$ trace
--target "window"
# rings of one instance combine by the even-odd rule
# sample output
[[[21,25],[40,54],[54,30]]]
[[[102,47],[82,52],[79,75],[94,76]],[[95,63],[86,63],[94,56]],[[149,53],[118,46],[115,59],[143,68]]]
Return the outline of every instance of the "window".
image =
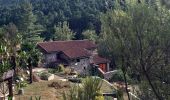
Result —
[[[80,62],[80,59],[76,59],[77,62]]]

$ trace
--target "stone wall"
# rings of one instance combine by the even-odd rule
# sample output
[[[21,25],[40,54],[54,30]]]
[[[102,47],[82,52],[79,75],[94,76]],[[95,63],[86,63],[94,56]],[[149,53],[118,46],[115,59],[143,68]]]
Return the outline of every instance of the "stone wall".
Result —
[[[89,58],[81,58],[79,60],[81,61],[77,62],[76,59],[72,62],[71,61],[71,65],[70,63],[71,67],[73,67],[75,70],[76,71],[79,73],[84,74],[88,74],[89,72],[90,61]]]
[[[58,53],[52,53],[48,54],[45,54],[45,57],[46,63],[52,62],[56,61],[56,57],[57,59],[56,54]]]
[[[99,72],[103,75],[104,79],[109,80],[111,77],[112,79],[112,77],[117,71],[117,70],[106,72],[105,72],[99,68],[98,67]]]

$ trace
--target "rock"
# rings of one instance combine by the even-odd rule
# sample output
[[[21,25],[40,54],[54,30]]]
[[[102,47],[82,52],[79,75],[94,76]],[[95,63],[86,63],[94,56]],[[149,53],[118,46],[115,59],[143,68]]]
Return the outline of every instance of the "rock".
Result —
[[[41,81],[40,77],[34,73],[33,74],[33,80],[34,82],[38,82]]]
[[[30,73],[27,69],[26,73],[29,75]]]
[[[52,74],[48,77],[48,81],[53,80],[54,80],[54,74]]]
[[[19,89],[18,94],[19,95],[23,95],[24,93],[24,89]]]

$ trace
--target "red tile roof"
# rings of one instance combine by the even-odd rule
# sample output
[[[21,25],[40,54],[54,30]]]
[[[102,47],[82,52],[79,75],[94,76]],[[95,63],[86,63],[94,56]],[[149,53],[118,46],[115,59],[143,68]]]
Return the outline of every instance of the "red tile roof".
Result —
[[[99,55],[94,55],[93,58],[93,63],[96,64],[106,63],[110,62],[108,59],[100,57]]]
[[[70,58],[75,58],[84,57],[88,57],[92,55],[86,50],[78,47],[75,47],[67,50],[65,50],[62,52]]]
[[[54,52],[64,51],[69,49],[73,51],[70,52],[74,52],[75,49],[73,49],[78,47],[83,49],[87,49],[96,48],[96,45],[92,42],[88,40],[71,40],[69,41],[60,41],[46,42],[38,43],[38,44],[37,46],[47,53]]]

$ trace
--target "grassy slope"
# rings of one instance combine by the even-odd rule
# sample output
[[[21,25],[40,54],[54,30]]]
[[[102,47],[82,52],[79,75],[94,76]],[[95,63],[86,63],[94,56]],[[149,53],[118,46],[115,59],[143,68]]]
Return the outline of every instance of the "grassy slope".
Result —
[[[41,96],[41,100],[61,100],[63,91],[67,91],[70,89],[68,88],[57,89],[50,87],[48,87],[48,84],[50,84],[54,81],[41,81],[43,82],[38,82],[37,84],[37,82],[27,86],[28,87],[24,88],[24,93],[25,91],[24,95],[20,96],[19,95],[15,95],[16,100],[29,100],[29,99],[32,95],[33,97],[37,96]]]
[[[41,96],[41,100],[62,100],[62,94],[64,90],[65,92],[69,91],[69,88],[68,88],[57,89],[50,87],[47,86],[53,82],[54,81],[43,81],[41,82],[36,82],[27,86],[28,87],[24,88],[24,93],[25,91],[24,95],[18,96],[20,95],[15,95],[16,100],[29,100],[29,99],[32,95],[33,97],[37,96]],[[113,88],[107,84],[107,83],[103,81],[103,83],[101,89],[102,92],[112,92],[113,90]]]

